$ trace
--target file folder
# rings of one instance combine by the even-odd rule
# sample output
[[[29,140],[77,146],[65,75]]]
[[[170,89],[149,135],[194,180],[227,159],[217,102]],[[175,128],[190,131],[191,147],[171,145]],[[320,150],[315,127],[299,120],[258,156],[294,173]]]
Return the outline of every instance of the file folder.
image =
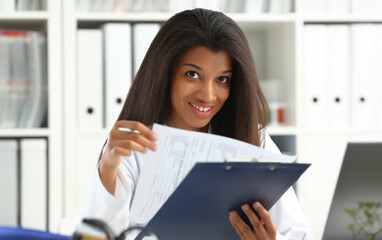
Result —
[[[239,214],[246,223],[249,224],[248,220],[240,209],[242,204],[247,203],[251,206],[254,201],[259,201],[268,211],[276,202],[298,179],[310,164],[294,163],[225,162],[223,163],[208,163],[197,163],[178,187],[153,218],[149,222],[146,227],[159,237],[158,239],[174,240],[183,239],[181,240],[194,239],[202,240],[205,239],[215,239],[226,240],[239,239],[239,237],[231,225],[228,217],[230,210],[237,210]],[[143,232],[135,239],[141,239],[145,236]]]

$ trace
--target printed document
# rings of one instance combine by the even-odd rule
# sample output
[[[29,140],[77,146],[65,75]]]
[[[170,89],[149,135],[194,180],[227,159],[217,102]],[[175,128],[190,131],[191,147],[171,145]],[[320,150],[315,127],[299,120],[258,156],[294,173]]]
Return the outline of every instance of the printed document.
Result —
[[[157,152],[149,151],[144,155],[143,164],[132,205],[129,218],[133,222],[144,225],[148,223],[170,196],[192,168],[196,162],[223,162],[228,158],[242,158],[249,159],[253,158],[264,159],[277,159],[283,162],[290,163],[296,161],[296,156],[290,156],[270,152],[256,146],[230,138],[212,134],[182,130],[165,126],[154,124],[152,129],[158,136],[156,143],[158,147]]]

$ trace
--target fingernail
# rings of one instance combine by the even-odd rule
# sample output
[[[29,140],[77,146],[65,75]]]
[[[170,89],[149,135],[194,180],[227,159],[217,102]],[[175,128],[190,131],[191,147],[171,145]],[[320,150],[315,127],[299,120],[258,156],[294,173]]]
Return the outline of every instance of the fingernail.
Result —
[[[233,211],[229,213],[230,218],[236,219],[237,217],[237,213]]]
[[[151,135],[152,139],[153,140],[157,140],[158,138],[158,136],[154,133]]]
[[[153,150],[156,151],[157,151],[158,148],[157,145],[154,145]]]
[[[246,204],[242,206],[242,209],[245,211],[249,211],[250,207],[249,209],[249,206]]]
[[[255,202],[254,205],[255,208],[259,208],[260,207],[260,203],[259,202]]]

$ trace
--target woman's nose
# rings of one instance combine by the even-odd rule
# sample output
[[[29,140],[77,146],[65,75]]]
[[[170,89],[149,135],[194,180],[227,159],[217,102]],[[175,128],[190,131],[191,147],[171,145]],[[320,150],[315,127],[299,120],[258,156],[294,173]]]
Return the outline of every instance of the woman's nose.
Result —
[[[200,89],[202,97],[201,95],[203,101],[207,102],[211,102],[215,100],[216,98],[216,91],[214,81],[208,80],[209,81],[205,81],[203,85],[202,83],[201,90]]]

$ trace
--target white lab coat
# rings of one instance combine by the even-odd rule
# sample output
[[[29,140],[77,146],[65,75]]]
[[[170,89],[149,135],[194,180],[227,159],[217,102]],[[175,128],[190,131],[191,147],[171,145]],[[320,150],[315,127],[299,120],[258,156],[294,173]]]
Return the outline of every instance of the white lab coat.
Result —
[[[136,184],[140,170],[139,170],[143,163],[143,154],[134,151],[131,157],[126,157],[119,167],[117,174],[117,178],[115,196],[111,195],[104,187],[100,179],[98,168],[95,174],[94,179],[86,205],[83,214],[83,218],[95,218],[103,220],[111,226],[115,233],[120,233],[131,224],[128,218]],[[296,240],[301,239],[308,240],[313,238],[311,230],[305,218],[295,194],[294,190],[290,188],[269,211],[273,221],[277,229],[277,240],[288,239]],[[269,151],[281,153],[264,129],[260,131],[261,143],[261,147]]]

